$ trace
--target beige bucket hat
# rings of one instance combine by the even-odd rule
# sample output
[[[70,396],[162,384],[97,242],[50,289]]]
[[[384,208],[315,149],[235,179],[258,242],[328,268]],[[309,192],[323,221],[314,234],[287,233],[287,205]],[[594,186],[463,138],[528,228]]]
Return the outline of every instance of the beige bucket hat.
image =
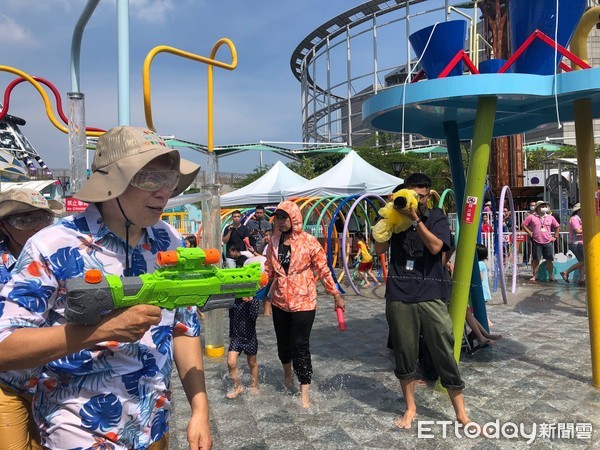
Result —
[[[99,137],[92,167],[92,173],[89,178],[74,196],[79,200],[92,203],[102,202],[119,197],[127,188],[130,182],[136,173],[152,160],[163,155],[171,155],[174,161],[174,168],[180,172],[180,181],[170,197],[175,197],[184,191],[194,181],[201,167],[189,161],[181,158],[178,151],[168,147],[164,140],[153,131],[140,127],[120,126],[111,129]]]
[[[581,206],[579,202],[575,204],[572,208],[571,212],[574,213],[580,210],[581,208]]]
[[[14,188],[0,193],[0,219],[13,215],[38,210],[45,210],[57,215],[61,214],[64,210],[63,204],[59,201],[55,200],[48,200],[39,192],[35,190],[27,188]]]

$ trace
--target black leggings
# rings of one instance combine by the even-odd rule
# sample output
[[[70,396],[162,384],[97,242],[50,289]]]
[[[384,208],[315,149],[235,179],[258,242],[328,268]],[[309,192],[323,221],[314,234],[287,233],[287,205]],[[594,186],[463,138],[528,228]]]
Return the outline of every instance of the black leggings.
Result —
[[[312,367],[309,343],[310,334],[316,313],[316,310],[307,311],[289,312],[284,311],[272,305],[272,316],[277,340],[278,356],[282,364],[293,363],[293,368],[300,384],[310,384],[312,376]]]

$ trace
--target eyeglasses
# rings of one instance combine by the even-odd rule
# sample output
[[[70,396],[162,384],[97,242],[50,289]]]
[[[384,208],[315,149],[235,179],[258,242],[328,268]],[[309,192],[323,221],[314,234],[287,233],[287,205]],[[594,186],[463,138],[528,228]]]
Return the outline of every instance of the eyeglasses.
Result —
[[[23,231],[31,231],[40,229],[50,225],[54,222],[54,215],[49,212],[44,212],[41,214],[30,215],[24,216],[16,215],[5,217],[4,220],[11,226],[16,229]]]
[[[147,170],[143,169],[136,173],[136,174],[130,182],[130,185],[145,191],[151,191],[153,192],[165,187],[173,191],[177,186],[179,182],[180,176],[179,172],[175,170]]]

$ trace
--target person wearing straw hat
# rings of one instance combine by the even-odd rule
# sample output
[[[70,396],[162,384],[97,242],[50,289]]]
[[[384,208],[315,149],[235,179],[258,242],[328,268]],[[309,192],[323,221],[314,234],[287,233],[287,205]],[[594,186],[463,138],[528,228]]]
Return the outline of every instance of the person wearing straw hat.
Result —
[[[65,322],[65,286],[68,279],[82,277],[86,270],[94,268],[108,275],[133,276],[154,271],[157,261],[157,252],[172,250],[183,246],[183,238],[174,228],[160,220],[168,199],[184,191],[196,177],[200,167],[183,159],[155,133],[143,128],[119,126],[99,137],[90,176],[74,197],[89,204],[85,212],[64,218],[56,225],[40,232],[28,241],[17,262],[12,277],[0,294],[4,298],[0,315],[0,370],[30,368],[44,364],[37,384],[35,416],[43,447],[51,448],[167,449],[170,412],[170,375],[174,361],[192,410],[186,434],[192,450],[212,447],[199,324],[195,308],[181,308],[171,312],[152,305],[139,305],[107,312],[95,326]]]
[[[560,273],[565,282],[570,283],[569,278],[569,274],[575,270],[579,270],[579,279],[578,284],[582,287],[585,283],[585,274],[582,221],[580,215],[580,203],[578,203],[573,206],[569,223],[569,235],[568,246],[569,248],[576,258],[578,262],[569,267],[568,269]]]
[[[56,200],[48,200],[36,190],[26,188],[16,189],[0,192],[0,284],[6,283],[10,278],[10,274],[27,240],[39,231],[53,223],[56,216],[62,213],[64,209],[62,203]],[[5,448],[14,448],[41,449],[37,428],[31,413],[31,403],[39,373],[39,367],[28,370],[13,370],[0,372],[0,428],[0,441]]]
[[[39,192],[33,189],[25,188],[15,188],[0,193],[0,254],[2,258],[2,265],[10,271],[21,251],[26,241],[38,231],[53,223],[56,216],[60,215],[64,210],[63,204],[57,200],[48,200]]]
[[[541,258],[545,259],[549,282],[557,282],[554,276],[554,267],[553,263],[554,257],[554,242],[558,240],[560,229],[560,225],[556,219],[550,212],[549,205],[546,201],[540,200],[535,203],[535,212],[526,217],[521,224],[522,228],[529,236],[532,240],[532,263],[533,275],[529,281],[536,282],[538,274]]]

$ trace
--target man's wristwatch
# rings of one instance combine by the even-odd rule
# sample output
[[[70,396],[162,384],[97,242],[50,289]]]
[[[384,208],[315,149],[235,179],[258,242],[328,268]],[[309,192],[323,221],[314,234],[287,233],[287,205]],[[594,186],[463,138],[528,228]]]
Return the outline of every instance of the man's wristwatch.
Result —
[[[412,226],[416,228],[421,221],[418,217],[416,220],[412,221]]]

